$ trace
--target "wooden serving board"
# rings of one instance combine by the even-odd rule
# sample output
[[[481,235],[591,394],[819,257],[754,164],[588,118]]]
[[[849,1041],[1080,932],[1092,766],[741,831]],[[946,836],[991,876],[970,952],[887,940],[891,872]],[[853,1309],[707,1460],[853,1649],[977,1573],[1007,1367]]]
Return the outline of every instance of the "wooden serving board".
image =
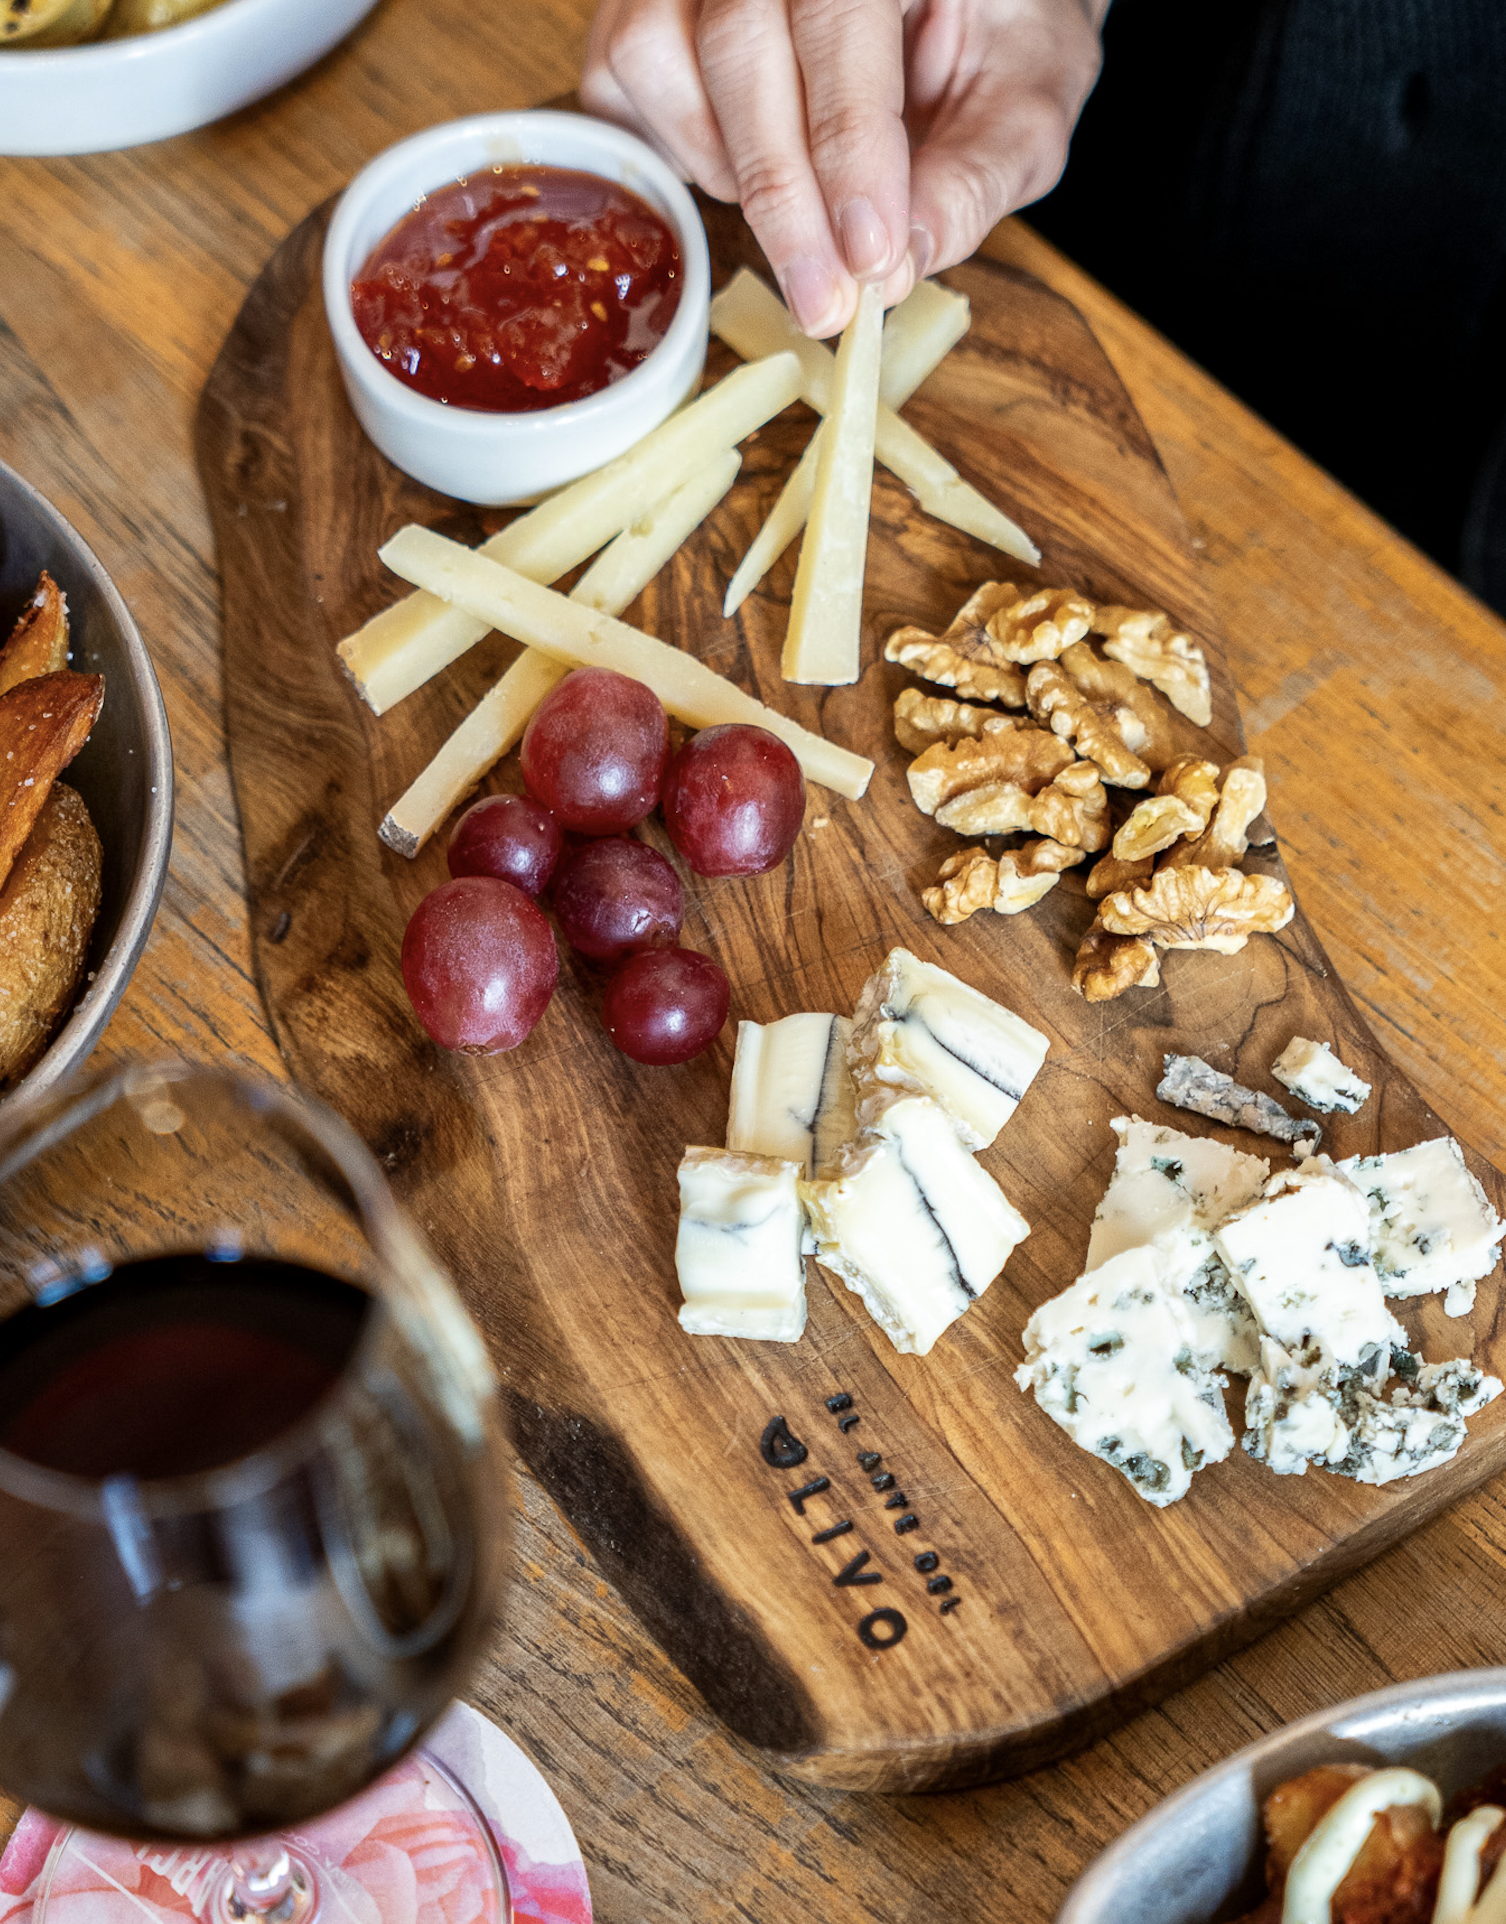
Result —
[[[868,973],[900,942],[996,996],[1051,1036],[1048,1064],[984,1163],[1034,1227],[1004,1275],[927,1358],[899,1356],[850,1293],[812,1264],[808,1333],[796,1347],[685,1337],[675,1321],[676,1166],[685,1145],[722,1141],[734,1033],[681,1069],[641,1069],[613,1051],[599,1024],[599,980],[566,953],[557,998],[526,1046],[478,1063],[433,1048],[407,1008],[397,962],[406,917],[445,873],[442,837],[410,865],[378,843],[379,818],[515,651],[497,636],[379,722],[340,674],[334,644],[403,589],[376,562],[378,543],[413,518],[472,542],[507,518],[462,507],[403,478],[363,437],[344,400],[319,298],[322,211],[290,235],[253,289],[211,375],[198,419],[198,452],[223,566],[227,713],[260,983],[289,1069],[355,1123],[453,1272],[491,1342],[521,1452],[653,1633],[733,1728],[787,1767],[829,1784],[890,1790],[955,1785],[1036,1765],[1181,1681],[1386,1546],[1506,1462],[1506,1398],[1481,1416],[1452,1465],[1379,1491],[1319,1471],[1280,1480],[1237,1451],[1169,1511],[1150,1509],[1117,1473],[1079,1451],[1012,1381],[1029,1312],[1076,1277],[1114,1152],[1110,1119],[1127,1111],[1280,1157],[1279,1147],[1162,1107],[1154,1094],[1165,1050],[1199,1053],[1257,1088],[1294,1032],[1329,1040],[1376,1089],[1360,1116],[1333,1120],[1326,1141],[1337,1155],[1407,1146],[1443,1126],[1375,1045],[1303,918],[1236,955],[1170,954],[1162,988],[1091,1007],[1069,991],[1069,963],[1092,912],[1075,871],[1034,912],[940,929],[917,899],[956,840],[911,806],[889,713],[905,674],[879,660],[881,638],[905,620],[937,629],[1003,558],[921,515],[889,474],[876,478],[863,680],[831,692],[786,686],[776,671],[793,571],[788,557],[732,624],[718,613],[726,579],[808,436],[812,417],[796,406],[751,442],[740,484],[627,617],[696,653],[778,708],[876,760],[872,789],[855,805],[813,789],[802,839],[785,869],[747,882],[688,879],[685,941],[718,957],[733,983],[733,1018],[851,1007]],[[1146,432],[1082,316],[1032,278],[979,260],[944,277],[971,298],[973,329],[906,409],[912,422],[1040,540],[1045,578],[1111,601],[1164,606],[1210,644],[1215,723],[1182,736],[1222,761],[1241,751],[1240,721],[1182,517]],[[1485,1284],[1473,1323],[1450,1322],[1431,1298],[1414,1320],[1430,1358],[1469,1353],[1502,1372],[1497,1284]],[[707,208],[718,280],[757,252],[735,214]],[[932,1594],[917,1555],[953,1582]],[[795,1444],[763,1447],[777,1417]],[[1498,1204],[1501,1179],[1470,1158]],[[513,756],[496,785],[519,786]]]

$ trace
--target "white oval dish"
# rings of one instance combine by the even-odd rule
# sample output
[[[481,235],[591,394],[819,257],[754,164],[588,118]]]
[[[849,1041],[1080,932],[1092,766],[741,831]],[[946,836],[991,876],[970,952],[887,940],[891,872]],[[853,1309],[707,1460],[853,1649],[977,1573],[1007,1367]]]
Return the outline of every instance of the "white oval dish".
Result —
[[[182,134],[219,119],[265,96],[307,69],[345,37],[376,4],[374,0],[227,0],[224,5],[177,26],[152,33],[70,47],[29,50],[22,44],[0,49],[0,154],[38,156],[112,151]]]
[[[347,394],[365,432],[394,464],[431,488],[472,503],[509,506],[565,484],[619,455],[668,417],[694,389],[701,375],[708,336],[710,273],[705,231],[688,190],[666,163],[636,137],[604,122],[568,113],[543,110],[481,115],[431,128],[385,151],[361,172],[342,195],[329,228],[322,264],[325,306]],[[638,368],[593,395],[538,412],[510,414],[448,407],[408,388],[377,359],[357,330],[350,301],[350,283],[379,241],[430,191],[483,169],[523,162],[594,172],[634,191],[668,222],[679,240],[684,276],[679,307],[662,340]]]

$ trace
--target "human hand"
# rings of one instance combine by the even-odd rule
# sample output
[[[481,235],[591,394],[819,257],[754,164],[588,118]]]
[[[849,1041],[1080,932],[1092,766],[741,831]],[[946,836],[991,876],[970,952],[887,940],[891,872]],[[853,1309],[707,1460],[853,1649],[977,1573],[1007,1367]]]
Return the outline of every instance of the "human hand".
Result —
[[[741,203],[800,325],[817,337],[838,332],[855,310],[858,281],[881,281],[887,304],[902,299],[916,277],[965,259],[1001,217],[1047,192],[1060,175],[1075,120],[1097,76],[1105,0],[600,0],[579,92],[589,109],[639,131],[710,195]]]

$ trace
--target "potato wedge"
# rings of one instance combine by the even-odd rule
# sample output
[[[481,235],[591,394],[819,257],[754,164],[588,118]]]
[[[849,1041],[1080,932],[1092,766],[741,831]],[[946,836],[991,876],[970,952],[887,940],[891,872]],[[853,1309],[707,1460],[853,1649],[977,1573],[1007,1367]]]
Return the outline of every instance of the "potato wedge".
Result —
[[[5,0],[0,7],[0,46],[24,43],[62,18],[74,4],[74,0]]]
[[[82,797],[65,783],[55,782],[0,895],[0,1089],[27,1072],[38,1059],[78,991],[101,898],[102,849]]]
[[[188,20],[221,4],[221,0],[116,0],[105,37],[110,38],[160,31]]]
[[[65,597],[45,570],[40,576],[37,588],[0,653],[0,696],[26,680],[66,670],[68,659],[68,617]]]
[[[96,38],[110,13],[112,0],[72,0],[63,12],[20,44],[32,49],[54,48],[79,44]]]
[[[0,697],[0,886],[4,885],[13,864],[39,816],[53,782],[83,746],[103,705],[104,678],[63,672],[27,680]]]

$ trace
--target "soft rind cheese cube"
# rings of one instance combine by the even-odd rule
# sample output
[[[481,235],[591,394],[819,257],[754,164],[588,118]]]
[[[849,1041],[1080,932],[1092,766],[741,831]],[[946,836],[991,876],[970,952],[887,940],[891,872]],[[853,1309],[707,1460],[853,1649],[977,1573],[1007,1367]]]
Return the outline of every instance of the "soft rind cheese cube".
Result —
[[[1449,1315],[1465,1315],[1473,1305],[1476,1283],[1495,1267],[1505,1226],[1466,1166],[1459,1145],[1450,1138],[1440,1138],[1401,1151],[1349,1159],[1337,1165],[1368,1198],[1375,1267],[1387,1295],[1406,1297],[1447,1290],[1444,1308]]]
[[[793,1161],[694,1146],[686,1151],[678,1170],[681,1204],[675,1263],[684,1301],[679,1313],[680,1326],[689,1333],[796,1342],[806,1325],[805,1272],[801,1249],[804,1218],[797,1186],[802,1167]]]
[[[844,1147],[830,1168],[799,1185],[817,1245],[817,1259],[857,1294],[900,1352],[923,1354],[993,1281],[1016,1246],[1029,1234],[1029,1225],[962,1144],[944,1111],[927,1097],[890,1089],[874,1113],[874,1127]]]
[[[1259,1332],[1247,1303],[1233,1283],[1213,1244],[1212,1230],[1227,1214],[1257,1197],[1269,1176],[1269,1163],[1211,1139],[1195,1137],[1133,1117],[1119,1117],[1111,1124],[1119,1139],[1114,1172],[1094,1219],[1085,1265],[1089,1273],[1130,1247],[1152,1247],[1159,1253],[1165,1287],[1181,1297],[1191,1319],[1195,1352],[1206,1365],[1248,1375],[1259,1362]]]
[[[1228,1456],[1234,1439],[1222,1402],[1223,1379],[1201,1365],[1193,1352],[1191,1324],[1177,1299],[1163,1289],[1155,1252],[1131,1247],[1090,1272],[1032,1315],[1024,1332],[1027,1359],[1014,1378],[1076,1443],[1120,1471],[1150,1504],[1163,1508],[1185,1495],[1195,1470]]]
[[[1394,1346],[1405,1350],[1407,1337],[1385,1307],[1380,1281],[1370,1263],[1370,1214],[1367,1199],[1326,1157],[1314,1156],[1296,1169],[1273,1177],[1260,1197],[1227,1217],[1214,1234],[1214,1245],[1264,1331],[1291,1352],[1316,1342],[1338,1366],[1373,1368],[1377,1358]]]
[[[739,1023],[729,1102],[727,1149],[795,1161],[810,1176],[856,1133],[853,1087],[845,1056],[853,1024],[845,1018],[825,1013],[800,1013],[766,1025],[745,1021]]]
[[[991,1145],[1014,1111],[1044,1061],[1049,1039],[1016,1015],[946,971],[896,947],[864,987],[854,1014],[849,1061],[857,1091],[859,1124],[867,1126],[873,1105],[886,1087],[908,1087],[932,1097],[947,1112],[963,1142],[974,1151]]]
[[[1358,1111],[1371,1094],[1371,1086],[1346,1067],[1328,1045],[1296,1035],[1272,1065],[1272,1076],[1307,1105],[1323,1113]]]

